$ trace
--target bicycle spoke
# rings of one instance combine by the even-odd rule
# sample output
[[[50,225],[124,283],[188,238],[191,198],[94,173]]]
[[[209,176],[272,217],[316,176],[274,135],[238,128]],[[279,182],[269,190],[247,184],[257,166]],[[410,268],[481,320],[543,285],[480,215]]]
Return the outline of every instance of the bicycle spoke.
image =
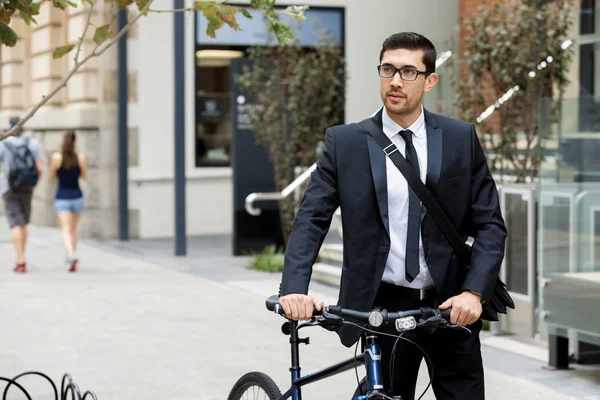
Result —
[[[269,396],[267,392],[259,386],[255,385],[252,385],[247,388],[240,399],[247,400],[269,400]]]

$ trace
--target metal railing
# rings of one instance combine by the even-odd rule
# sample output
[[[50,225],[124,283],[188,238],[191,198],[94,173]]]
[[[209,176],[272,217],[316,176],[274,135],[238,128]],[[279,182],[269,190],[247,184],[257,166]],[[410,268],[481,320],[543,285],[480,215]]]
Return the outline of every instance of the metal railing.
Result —
[[[280,200],[284,199],[296,190],[301,185],[310,178],[310,176],[317,166],[317,162],[313,164],[289,185],[280,192],[270,192],[264,193],[258,192],[249,194],[245,200],[245,209],[250,215],[257,216],[261,214],[261,209],[254,206],[254,201]]]
[[[477,123],[481,123],[491,116],[491,115],[514,95],[520,89],[519,85],[515,85],[499,98],[477,117]],[[585,34],[566,39],[561,45],[561,49],[564,51],[574,44],[576,43],[581,44],[600,43],[600,34]],[[537,70],[540,71],[550,65],[553,61],[552,55],[547,55],[547,57],[543,58],[537,66]],[[527,75],[530,79],[535,77],[537,73],[535,70],[530,70]]]

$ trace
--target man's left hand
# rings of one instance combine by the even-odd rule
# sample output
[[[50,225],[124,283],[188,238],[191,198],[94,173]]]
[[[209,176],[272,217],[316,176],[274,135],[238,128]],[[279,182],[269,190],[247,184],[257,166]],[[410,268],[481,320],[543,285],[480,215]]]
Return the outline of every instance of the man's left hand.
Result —
[[[450,298],[438,307],[442,310],[452,307],[450,319],[451,324],[463,326],[470,325],[478,320],[482,312],[481,297],[473,293],[465,291],[458,295]]]

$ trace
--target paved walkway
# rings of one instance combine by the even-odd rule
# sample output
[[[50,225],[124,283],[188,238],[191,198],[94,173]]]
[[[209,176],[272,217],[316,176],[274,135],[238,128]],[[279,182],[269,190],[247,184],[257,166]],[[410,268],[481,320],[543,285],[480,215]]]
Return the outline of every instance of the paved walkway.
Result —
[[[80,273],[68,274],[62,264],[63,256],[59,235],[54,229],[31,227],[28,251],[30,273],[16,276],[10,271],[14,258],[5,219],[0,218],[0,252],[4,266],[0,271],[2,315],[4,322],[0,331],[0,340],[5,344],[0,354],[0,375],[11,376],[27,370],[40,370],[58,382],[64,372],[70,372],[82,390],[93,389],[100,399],[155,400],[224,400],[236,379],[248,370],[260,370],[272,375],[281,388],[288,382],[289,349],[286,338],[279,333],[282,318],[266,313],[263,299],[277,290],[278,277],[243,269],[246,259],[230,257],[229,238],[205,238],[191,241],[189,258],[172,258],[172,241],[138,241],[125,244],[87,240],[80,247]],[[600,375],[596,369],[587,375],[579,371],[550,372],[542,369],[543,363],[485,346],[487,400],[514,399],[600,399]],[[355,351],[339,345],[335,335],[320,329],[313,329],[310,333],[312,344],[301,349],[303,372],[309,372],[350,356]],[[319,382],[303,391],[306,399],[349,399],[355,385],[354,372],[347,372],[329,380]],[[24,381],[36,399],[53,399],[48,388],[34,378]],[[325,285],[315,285],[310,289],[328,302],[335,302],[335,291]],[[427,373],[423,373],[418,387],[425,388]],[[435,399],[430,391],[423,399]],[[22,399],[14,393],[8,399]]]

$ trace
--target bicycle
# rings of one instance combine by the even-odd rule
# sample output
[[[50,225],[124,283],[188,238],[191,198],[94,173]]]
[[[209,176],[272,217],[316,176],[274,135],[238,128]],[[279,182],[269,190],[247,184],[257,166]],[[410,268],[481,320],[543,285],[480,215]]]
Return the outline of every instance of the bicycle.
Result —
[[[290,336],[291,354],[291,386],[283,395],[272,378],[261,372],[248,372],[235,383],[228,396],[228,400],[258,399],[271,400],[302,400],[301,387],[362,365],[366,365],[366,376],[360,381],[352,399],[357,400],[401,400],[401,397],[391,397],[384,393],[381,368],[381,351],[377,341],[377,335],[390,335],[375,330],[387,323],[393,323],[400,335],[391,335],[417,344],[408,339],[400,337],[402,333],[411,330],[421,328],[432,330],[439,328],[458,329],[470,334],[470,330],[466,327],[449,324],[451,309],[441,311],[437,309],[425,308],[395,312],[389,312],[384,309],[377,309],[367,312],[345,309],[338,306],[324,306],[321,312],[314,311],[311,321],[301,323],[289,319],[282,327],[283,333]],[[356,326],[369,333],[362,342],[362,353],[351,358],[311,374],[301,376],[299,361],[299,344],[309,344],[309,338],[300,338],[298,332],[302,327],[319,326],[331,330],[345,324]],[[269,311],[284,315],[282,307],[278,302],[278,297],[274,295],[266,299],[266,306]],[[431,374],[431,362],[427,354],[419,347],[423,352]],[[431,382],[419,399],[426,393]]]

